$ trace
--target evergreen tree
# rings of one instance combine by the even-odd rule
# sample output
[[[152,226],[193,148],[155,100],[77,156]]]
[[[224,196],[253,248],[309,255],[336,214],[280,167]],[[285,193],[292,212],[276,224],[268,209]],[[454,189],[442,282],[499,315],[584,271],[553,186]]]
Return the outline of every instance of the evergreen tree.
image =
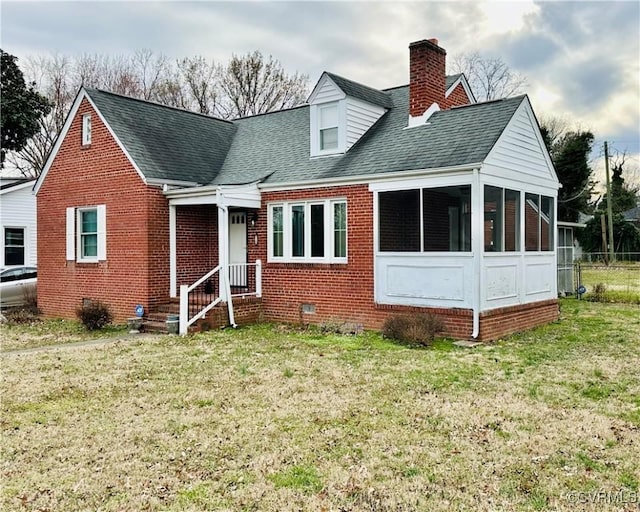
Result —
[[[592,178],[593,171],[589,165],[588,158],[593,143],[594,137],[590,131],[570,131],[558,138],[549,150],[557,175],[562,187],[559,191],[558,202],[558,220],[577,222],[580,213],[588,213],[592,210],[591,199],[595,184]],[[546,143],[549,139],[548,132],[542,131]]]
[[[47,99],[34,90],[34,84],[26,84],[23,75],[16,62],[17,58],[5,52],[0,49],[1,70],[0,89],[0,117],[1,121],[0,136],[1,143],[0,154],[0,169],[4,166],[5,155],[9,151],[18,151],[22,149],[30,138],[38,132],[39,128],[38,120],[50,111],[51,105]]]

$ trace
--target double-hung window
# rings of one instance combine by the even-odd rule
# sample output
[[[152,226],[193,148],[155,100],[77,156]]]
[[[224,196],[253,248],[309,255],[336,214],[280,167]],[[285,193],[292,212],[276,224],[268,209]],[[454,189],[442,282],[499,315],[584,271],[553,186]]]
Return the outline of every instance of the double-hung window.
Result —
[[[25,265],[25,228],[4,227],[4,266]]]
[[[320,151],[325,151],[334,150],[338,148],[339,141],[338,136],[338,103],[333,103],[319,107],[319,147]]]
[[[347,263],[347,214],[346,201],[342,199],[329,199],[316,201],[298,202],[290,202],[269,205],[269,261],[343,263]]]
[[[79,209],[78,214],[79,258],[80,259],[97,259],[98,253],[98,233],[97,208],[92,208],[88,209]]]
[[[67,231],[66,235],[67,249],[67,260],[74,260],[81,263],[88,263],[106,260],[106,205],[93,206],[76,208],[67,208]]]

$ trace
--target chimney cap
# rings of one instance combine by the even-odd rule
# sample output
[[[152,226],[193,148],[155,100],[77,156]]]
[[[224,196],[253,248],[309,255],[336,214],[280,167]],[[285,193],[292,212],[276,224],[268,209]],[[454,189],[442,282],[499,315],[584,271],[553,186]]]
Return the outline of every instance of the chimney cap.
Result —
[[[425,39],[417,41],[410,43],[409,48],[412,49],[423,47],[429,48],[446,54],[446,50],[439,46],[439,42],[437,38],[432,38],[430,39]]]

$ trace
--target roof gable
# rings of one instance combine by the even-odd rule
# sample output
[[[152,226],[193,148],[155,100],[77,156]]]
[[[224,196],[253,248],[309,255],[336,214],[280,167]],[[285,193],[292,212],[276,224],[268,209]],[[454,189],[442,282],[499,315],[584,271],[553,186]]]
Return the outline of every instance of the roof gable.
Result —
[[[109,126],[120,141],[147,180],[175,180],[203,184],[210,182],[221,168],[235,130],[232,123],[203,115],[94,89],[87,89],[88,95]]]
[[[477,101],[469,84],[463,72],[458,74],[446,76],[446,87],[445,98],[448,98],[458,85],[462,86],[468,98],[471,103],[476,103]]]
[[[524,95],[522,103],[487,156],[485,163],[497,169],[517,169],[517,174],[510,177],[531,183],[558,185],[558,180],[550,157],[543,140],[539,127],[528,98]]]
[[[308,100],[310,104],[341,99],[347,96],[386,108],[391,108],[391,99],[387,93],[364,85],[334,74],[325,71],[314,88]],[[331,96],[330,94],[331,89],[336,89]]]

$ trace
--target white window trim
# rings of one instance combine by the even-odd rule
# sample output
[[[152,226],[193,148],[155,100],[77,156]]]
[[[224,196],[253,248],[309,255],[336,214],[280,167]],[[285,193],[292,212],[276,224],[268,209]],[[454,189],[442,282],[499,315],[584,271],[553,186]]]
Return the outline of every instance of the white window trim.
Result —
[[[275,263],[321,263],[344,264],[348,263],[348,207],[346,198],[332,198],[331,199],[300,201],[292,201],[272,203],[268,205],[268,216],[267,238],[268,248],[267,261]],[[311,257],[311,205],[324,205],[324,242],[325,254],[321,257]],[[292,256],[292,246],[291,211],[293,206],[304,206],[305,231],[304,236],[304,257]],[[338,203],[344,203],[347,210],[346,240],[345,257],[335,257],[334,220],[334,206]],[[283,207],[283,256],[273,256],[273,210],[277,207]]]
[[[82,145],[87,146],[91,145],[91,131],[92,127],[91,122],[91,114],[87,113],[82,115]]]
[[[106,205],[92,205],[94,206],[72,207],[67,208],[66,213],[66,257],[67,261],[75,261],[78,263],[95,263],[106,260]],[[82,235],[81,216],[81,212],[95,210],[97,213],[97,256],[93,257],[83,257],[81,239]]]
[[[310,157],[317,157],[337,155],[345,153],[346,149],[346,99],[311,105],[310,112]],[[338,144],[336,148],[320,150],[320,109],[336,105],[338,112]]]

